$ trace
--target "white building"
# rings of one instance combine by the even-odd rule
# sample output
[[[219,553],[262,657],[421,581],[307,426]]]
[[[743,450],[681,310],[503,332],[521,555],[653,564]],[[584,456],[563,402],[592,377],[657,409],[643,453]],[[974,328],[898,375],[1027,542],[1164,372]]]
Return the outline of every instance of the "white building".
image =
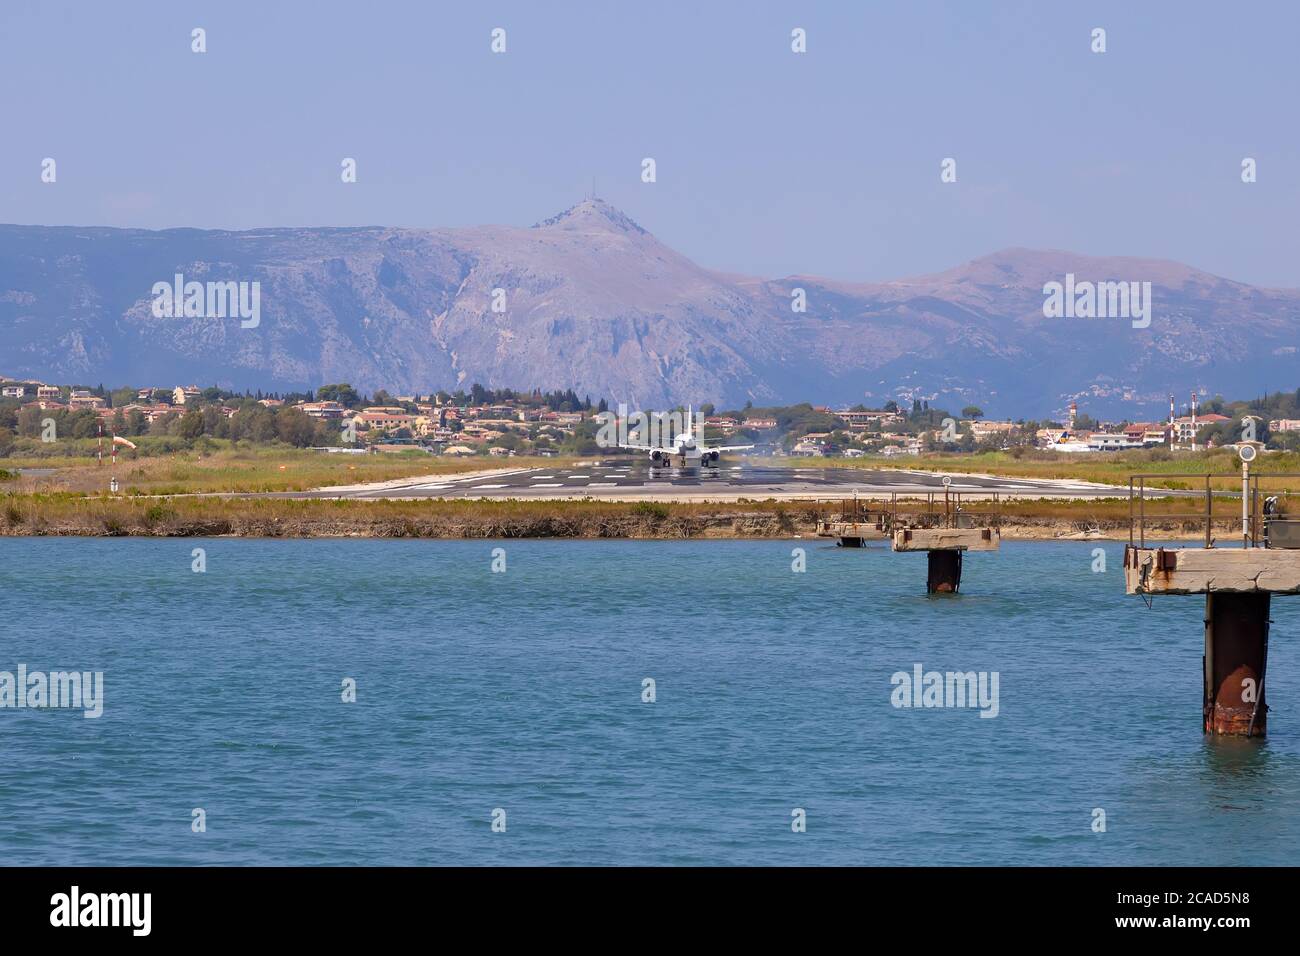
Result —
[[[1087,442],[1088,450],[1100,452],[1116,451],[1139,448],[1143,448],[1143,443],[1132,439],[1128,436],[1121,433],[1117,434],[1096,432],[1089,437]]]

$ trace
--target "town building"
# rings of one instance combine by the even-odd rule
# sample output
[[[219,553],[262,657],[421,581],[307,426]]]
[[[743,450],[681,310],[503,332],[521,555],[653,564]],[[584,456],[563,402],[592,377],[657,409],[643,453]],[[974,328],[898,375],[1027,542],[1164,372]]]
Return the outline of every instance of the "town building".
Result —
[[[401,411],[396,412],[386,411],[382,412],[372,411],[364,411],[354,415],[352,419],[358,428],[383,430],[398,428],[412,428],[418,417]]]
[[[921,447],[919,440],[914,444],[910,441],[904,445],[892,444],[884,446],[881,450],[881,454],[885,457],[894,457],[904,455],[911,455],[916,456],[920,454]]]
[[[1006,436],[1016,428],[1015,423],[1010,421],[994,421],[973,420],[968,423],[972,436],[977,440],[981,440],[996,436]]]
[[[1093,432],[1087,440],[1088,451],[1104,452],[1134,449],[1143,447],[1141,440],[1132,438],[1128,435],[1123,433],[1113,433]]]
[[[93,408],[101,408],[108,404],[104,398],[92,394],[88,389],[72,389],[67,405],[72,409]]]
[[[1204,426],[1232,420],[1229,417],[1214,413],[1207,413],[1194,416],[1179,417],[1174,420],[1174,444],[1192,444],[1195,440],[1197,432]]]
[[[325,420],[338,420],[343,418],[347,411],[346,407],[336,401],[325,401],[306,403],[296,406],[310,417]],[[264,403],[271,400],[263,400]]]
[[[839,419],[851,430],[864,430],[873,426],[899,423],[903,421],[903,416],[895,412],[880,410],[840,410],[832,413]],[[768,427],[775,427],[775,421]]]

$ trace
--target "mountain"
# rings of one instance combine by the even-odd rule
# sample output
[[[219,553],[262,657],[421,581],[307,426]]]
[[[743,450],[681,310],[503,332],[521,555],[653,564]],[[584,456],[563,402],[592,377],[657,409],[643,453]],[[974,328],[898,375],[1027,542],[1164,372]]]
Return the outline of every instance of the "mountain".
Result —
[[[1257,289],[1172,262],[1008,249],[942,273],[885,283],[847,283],[800,275],[771,281],[710,271],[676,253],[608,203],[590,199],[531,228],[488,226],[461,229],[297,228],[235,232],[0,225],[0,374],[62,382],[150,385],[213,384],[236,389],[297,390],[337,381],[404,394],[466,385],[563,388],[643,408],[706,400],[727,406],[803,401],[876,404],[919,397],[955,410],[971,402],[991,413],[1041,415],[1058,412],[1074,397],[1092,414],[1139,415],[1164,409],[1171,391],[1183,402],[1191,389],[1237,397],[1300,385],[1300,290]],[[1068,272],[1081,281],[1150,281],[1154,303],[1150,327],[1136,329],[1128,319],[1044,318],[1044,283],[1063,282]],[[258,281],[261,323],[245,329],[237,318],[155,317],[153,287],[180,272],[186,281]],[[806,298],[806,311],[791,308],[798,288]]]

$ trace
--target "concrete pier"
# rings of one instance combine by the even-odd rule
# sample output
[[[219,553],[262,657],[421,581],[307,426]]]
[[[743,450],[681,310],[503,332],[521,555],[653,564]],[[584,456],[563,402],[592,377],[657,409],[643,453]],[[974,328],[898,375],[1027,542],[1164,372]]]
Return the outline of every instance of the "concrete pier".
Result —
[[[1130,545],[1125,552],[1126,593],[1146,595],[1206,595],[1203,671],[1203,724],[1205,733],[1226,736],[1261,737],[1267,732],[1266,678],[1271,598],[1272,594],[1300,594],[1300,550],[1261,548],[1147,548]]]
[[[1265,736],[1266,730],[1265,675],[1269,626],[1270,594],[1264,593],[1210,592],[1206,598],[1204,675],[1205,681],[1205,696],[1203,705],[1204,731],[1211,734],[1234,736]]]
[[[1148,474],[1130,476],[1130,535],[1124,558],[1125,592],[1144,596],[1204,594],[1203,727],[1205,734],[1259,738],[1266,734],[1267,710],[1265,699],[1271,599],[1273,595],[1300,594],[1300,519],[1294,504],[1299,473],[1252,473],[1250,466],[1257,456],[1256,445],[1245,441],[1236,447],[1241,460],[1240,547],[1215,548],[1215,482],[1221,487],[1236,475]],[[1173,548],[1147,547],[1147,482],[1168,488],[1170,479],[1194,479],[1205,486],[1196,512],[1161,513],[1162,520],[1196,521],[1203,529],[1204,547]]]
[[[1300,551],[1269,548],[1167,548],[1128,546],[1125,556],[1126,593],[1184,595],[1216,592],[1300,594]]]
[[[950,549],[928,551],[927,593],[957,593],[960,586],[962,563],[962,551]]]
[[[833,520],[819,522],[817,532],[818,536],[838,538],[841,547],[862,547],[867,540],[885,540],[889,538],[881,520],[871,521],[854,521]]]
[[[996,528],[918,528],[894,528],[892,539],[892,550],[896,552],[911,552],[924,551],[928,553],[927,593],[957,593],[960,587],[964,551],[997,551],[1000,546],[1000,531]]]
[[[995,528],[898,528],[893,531],[892,550],[899,552],[950,550],[963,551],[998,551],[1000,546],[1000,532]]]
[[[871,511],[868,501],[855,496],[833,502],[832,506],[838,508],[838,515],[830,514],[818,521],[817,534],[822,537],[836,537],[841,547],[861,548],[867,540],[886,540],[889,536],[889,523],[892,517],[882,510]]]

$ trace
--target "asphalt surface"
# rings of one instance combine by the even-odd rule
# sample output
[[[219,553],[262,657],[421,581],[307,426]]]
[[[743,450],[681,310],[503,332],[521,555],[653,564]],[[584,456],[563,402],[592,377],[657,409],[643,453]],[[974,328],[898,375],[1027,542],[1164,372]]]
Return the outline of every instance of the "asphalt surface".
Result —
[[[534,499],[583,498],[693,500],[734,500],[738,498],[822,498],[900,494],[943,493],[943,474],[917,471],[837,468],[779,468],[739,461],[723,461],[719,467],[699,468],[650,467],[648,461],[615,460],[562,468],[505,470],[498,473],[406,480],[328,489],[292,495],[298,497],[360,498],[521,498]],[[951,475],[949,490],[965,494],[997,492],[1005,496],[1080,498],[1124,496],[1128,490],[1079,481],[1024,479]]]

